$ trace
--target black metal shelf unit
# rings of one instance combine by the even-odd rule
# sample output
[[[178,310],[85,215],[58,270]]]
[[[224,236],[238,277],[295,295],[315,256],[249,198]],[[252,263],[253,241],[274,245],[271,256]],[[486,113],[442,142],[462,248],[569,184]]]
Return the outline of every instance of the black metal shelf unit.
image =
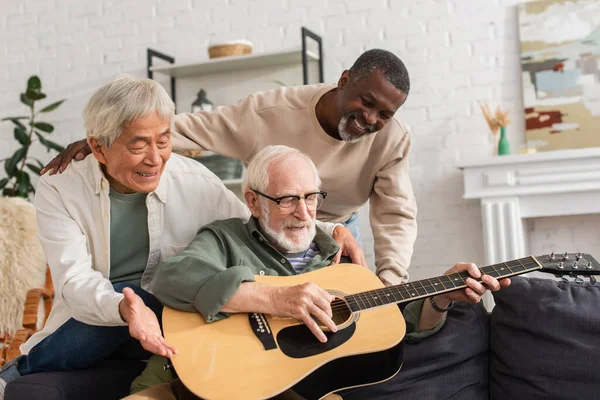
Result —
[[[301,30],[302,56],[303,84],[309,84],[308,67],[308,52],[307,39],[312,39],[318,44],[318,58],[319,80],[320,84],[324,82],[323,56],[322,45],[322,38],[318,35],[302,26]],[[148,48],[147,51],[147,75],[149,79],[154,79],[154,72],[152,69],[154,58],[158,58],[171,64],[175,64],[175,58],[152,49]],[[176,79],[172,74],[170,77],[170,87],[171,97],[176,105]]]

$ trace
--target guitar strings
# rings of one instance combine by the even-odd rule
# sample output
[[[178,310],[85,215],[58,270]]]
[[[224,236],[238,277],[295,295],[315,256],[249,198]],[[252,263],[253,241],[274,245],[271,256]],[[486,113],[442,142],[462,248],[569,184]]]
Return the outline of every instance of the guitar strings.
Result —
[[[416,297],[431,295],[449,289],[452,291],[461,289],[467,286],[464,279],[472,276],[465,272],[441,276],[389,287],[376,289],[369,291],[345,296],[341,299],[337,299],[332,302],[332,313],[353,312],[350,308],[351,305],[356,305],[360,308],[369,308],[397,303]],[[511,262],[498,264],[480,268],[483,274],[492,275],[491,271],[497,274],[496,278],[502,278],[515,273],[525,273],[530,270],[538,268],[538,264],[534,261],[529,261],[523,264],[520,259]],[[508,268],[511,273],[502,275],[496,268],[497,266],[501,269]],[[448,288],[443,284],[455,285],[452,280],[457,281],[459,277],[462,284]],[[511,267],[518,267],[523,269],[519,271],[514,271],[507,263],[520,263]],[[438,283],[432,284],[431,279],[437,279],[443,288],[438,290]],[[420,284],[425,293],[420,293],[420,289],[416,288],[414,284]],[[398,295],[403,299],[397,300],[392,290],[396,290]],[[362,307],[357,301],[363,302]],[[434,291],[429,294],[428,289]],[[368,298],[374,294],[378,296]],[[527,257],[527,259],[532,259],[532,257]],[[385,299],[385,304],[381,298]],[[404,290],[405,294],[400,291]]]

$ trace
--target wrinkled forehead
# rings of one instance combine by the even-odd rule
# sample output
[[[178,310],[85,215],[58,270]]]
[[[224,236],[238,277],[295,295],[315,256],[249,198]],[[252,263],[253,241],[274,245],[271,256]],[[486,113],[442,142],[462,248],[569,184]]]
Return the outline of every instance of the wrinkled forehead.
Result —
[[[303,194],[310,191],[318,190],[318,178],[314,169],[304,157],[294,155],[272,163],[268,169],[269,178],[268,189],[270,193],[277,194]]]
[[[165,116],[156,112],[154,113],[148,114],[125,123],[120,135],[124,137],[141,136],[159,136],[170,132],[172,123],[170,116]]]

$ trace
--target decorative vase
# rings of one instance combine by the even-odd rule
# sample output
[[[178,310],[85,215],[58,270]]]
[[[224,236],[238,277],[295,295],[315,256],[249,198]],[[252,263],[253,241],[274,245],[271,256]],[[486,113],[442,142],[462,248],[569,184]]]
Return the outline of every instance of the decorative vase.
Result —
[[[510,148],[508,140],[506,137],[505,128],[503,125],[501,128],[500,126],[500,138],[498,142],[498,155],[506,155],[510,154]]]

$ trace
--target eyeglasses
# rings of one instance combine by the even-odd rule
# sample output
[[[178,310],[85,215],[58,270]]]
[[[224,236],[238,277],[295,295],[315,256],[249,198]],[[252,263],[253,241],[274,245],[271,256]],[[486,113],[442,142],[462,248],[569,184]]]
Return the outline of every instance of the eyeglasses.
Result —
[[[291,214],[297,207],[300,199],[304,199],[306,205],[309,211],[313,211],[317,210],[321,207],[323,202],[327,195],[327,192],[316,192],[305,194],[304,196],[292,195],[275,198],[253,189],[250,190],[276,203],[283,214]]]

